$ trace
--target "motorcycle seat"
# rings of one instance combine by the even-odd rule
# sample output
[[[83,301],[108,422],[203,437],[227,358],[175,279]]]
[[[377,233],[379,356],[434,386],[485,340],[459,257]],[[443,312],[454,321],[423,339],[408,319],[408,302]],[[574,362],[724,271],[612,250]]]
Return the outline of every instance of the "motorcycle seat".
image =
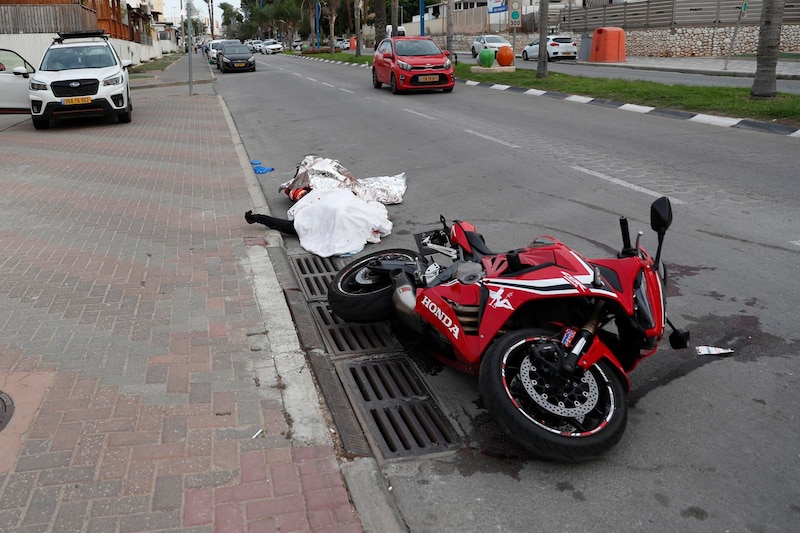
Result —
[[[496,253],[492,251],[487,247],[483,238],[481,234],[475,232],[469,231],[465,232],[468,241],[473,250],[473,255],[480,257],[480,256],[497,255]]]

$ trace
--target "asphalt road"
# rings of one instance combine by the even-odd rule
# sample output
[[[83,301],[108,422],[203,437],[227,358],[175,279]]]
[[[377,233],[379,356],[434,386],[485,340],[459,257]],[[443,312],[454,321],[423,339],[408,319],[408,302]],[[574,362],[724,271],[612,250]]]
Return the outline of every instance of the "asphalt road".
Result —
[[[395,229],[378,247],[414,247],[412,233],[436,226],[439,215],[473,222],[493,249],[506,250],[525,244],[541,233],[553,235],[591,257],[612,255],[621,245],[616,218],[627,214],[633,230],[642,229],[645,246],[655,247],[655,238],[647,226],[649,203],[662,193],[671,196],[676,219],[666,238],[663,258],[671,270],[669,310],[672,320],[693,330],[692,344],[734,348],[731,358],[698,357],[692,350],[672,351],[665,346],[632,373],[631,414],[624,440],[603,460],[581,465],[560,465],[532,459],[508,442],[480,407],[476,380],[434,364],[411,346],[408,351],[467,444],[459,453],[383,462],[385,480],[411,532],[472,531],[788,531],[796,526],[800,511],[799,380],[797,316],[800,200],[796,177],[797,139],[458,84],[453,94],[392,95],[388,89],[373,90],[368,69],[279,56],[258,57],[258,72],[222,75],[215,86],[227,103],[249,156],[276,170],[258,177],[273,214],[282,215],[291,206],[277,188],[293,176],[296,165],[309,153],[335,158],[359,178],[406,172],[409,187],[402,204],[388,207]],[[300,250],[287,238],[289,254]]]

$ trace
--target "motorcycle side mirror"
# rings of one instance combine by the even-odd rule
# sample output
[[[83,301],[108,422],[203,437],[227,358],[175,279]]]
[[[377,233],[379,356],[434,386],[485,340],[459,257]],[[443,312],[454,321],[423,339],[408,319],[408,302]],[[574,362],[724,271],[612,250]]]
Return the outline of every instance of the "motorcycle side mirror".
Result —
[[[651,227],[657,234],[662,235],[665,233],[672,223],[672,214],[671,203],[667,197],[660,197],[652,203],[650,213]]]
[[[681,329],[675,329],[669,336],[669,340],[671,348],[676,350],[683,349],[687,348],[690,338],[690,333],[688,330],[680,328]]]

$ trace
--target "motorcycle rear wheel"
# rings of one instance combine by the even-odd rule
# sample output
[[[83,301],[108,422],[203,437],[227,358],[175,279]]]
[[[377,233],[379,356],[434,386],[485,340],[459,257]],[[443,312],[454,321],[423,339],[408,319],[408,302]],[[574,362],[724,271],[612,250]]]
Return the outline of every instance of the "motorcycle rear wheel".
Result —
[[[494,419],[511,438],[527,450],[543,458],[565,462],[578,462],[598,458],[620,441],[627,422],[627,407],[625,389],[619,375],[608,361],[601,360],[583,373],[579,371],[568,379],[559,378],[555,353],[547,348],[559,342],[558,332],[544,329],[526,329],[509,333],[492,344],[482,360],[479,378],[480,390],[485,406]]]
[[[389,319],[393,313],[393,285],[388,272],[370,269],[370,264],[382,260],[403,260],[414,263],[419,257],[416,252],[404,249],[387,249],[360,257],[344,267],[335,275],[328,289],[328,303],[331,310],[336,316],[348,322],[371,323]]]

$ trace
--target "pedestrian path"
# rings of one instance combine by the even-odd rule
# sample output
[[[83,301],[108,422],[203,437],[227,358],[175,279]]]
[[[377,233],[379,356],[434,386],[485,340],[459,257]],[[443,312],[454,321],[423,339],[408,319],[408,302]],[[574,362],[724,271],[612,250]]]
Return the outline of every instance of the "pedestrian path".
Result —
[[[0,532],[273,531],[362,532],[361,519],[350,498],[335,445],[268,254],[281,242],[243,220],[245,210],[267,208],[224,102],[201,82],[202,93],[189,96],[186,81],[190,59],[195,82],[213,80],[213,72],[203,60],[190,54],[149,82],[135,81],[133,123],[117,124],[98,119],[39,132],[26,119],[0,131],[2,174],[0,180],[0,392]]]

